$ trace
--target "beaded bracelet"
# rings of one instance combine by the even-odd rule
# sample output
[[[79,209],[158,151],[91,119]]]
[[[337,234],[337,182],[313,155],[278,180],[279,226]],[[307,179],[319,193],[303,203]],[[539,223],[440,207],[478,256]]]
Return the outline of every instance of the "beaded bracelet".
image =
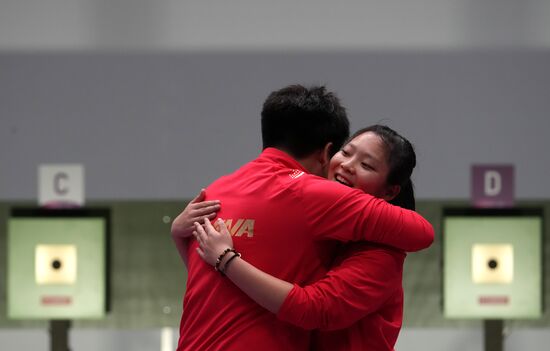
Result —
[[[218,257],[215,264],[215,270],[220,272],[219,267],[221,263],[221,262],[227,253],[231,252],[235,252],[236,254],[236,250],[233,250],[235,249],[228,247],[230,248],[226,248]]]
[[[224,265],[223,268],[218,271],[223,275],[225,275],[225,271],[226,272],[229,265],[231,261],[235,259],[237,257],[241,257],[241,254],[233,250],[234,254],[231,258],[230,257]]]

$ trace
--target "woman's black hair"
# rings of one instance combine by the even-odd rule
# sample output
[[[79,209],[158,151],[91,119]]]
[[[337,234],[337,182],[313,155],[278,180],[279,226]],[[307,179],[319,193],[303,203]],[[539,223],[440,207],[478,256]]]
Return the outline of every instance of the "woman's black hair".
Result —
[[[355,139],[354,138],[367,132],[371,132],[379,136],[386,146],[389,168],[387,180],[388,185],[400,185],[400,191],[398,195],[389,202],[394,205],[415,211],[415,202],[414,189],[411,177],[413,170],[416,165],[416,156],[413,145],[405,138],[389,127],[384,125],[373,125],[359,130],[353,134],[349,140]]]

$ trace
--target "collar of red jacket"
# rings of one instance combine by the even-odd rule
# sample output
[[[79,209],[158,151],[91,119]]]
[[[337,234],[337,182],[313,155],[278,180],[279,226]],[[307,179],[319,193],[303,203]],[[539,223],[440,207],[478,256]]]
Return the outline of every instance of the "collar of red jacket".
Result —
[[[283,165],[291,169],[296,169],[304,172],[309,173],[300,163],[291,156],[285,152],[279,149],[271,147],[267,147],[269,148],[264,149],[259,158],[264,158]]]

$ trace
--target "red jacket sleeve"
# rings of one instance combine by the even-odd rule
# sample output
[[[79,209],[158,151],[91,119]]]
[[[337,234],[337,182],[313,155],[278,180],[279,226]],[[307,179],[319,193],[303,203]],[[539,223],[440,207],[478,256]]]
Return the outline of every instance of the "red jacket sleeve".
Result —
[[[409,252],[417,251],[429,247],[434,240],[434,231],[432,225],[418,213],[392,205],[381,199],[376,198],[357,189],[349,188],[335,182],[314,179],[303,184],[302,196],[306,222],[310,233],[320,239],[333,239],[341,241],[370,241],[394,247]]]
[[[326,277],[311,285],[302,287],[295,285],[285,300],[278,313],[278,318],[287,322],[306,329],[317,329],[330,330],[346,328],[367,315],[380,309],[389,299],[399,293],[402,298],[402,273],[405,254],[391,249],[371,246],[361,243],[351,244],[350,249],[345,252],[346,257],[343,262],[328,272]]]

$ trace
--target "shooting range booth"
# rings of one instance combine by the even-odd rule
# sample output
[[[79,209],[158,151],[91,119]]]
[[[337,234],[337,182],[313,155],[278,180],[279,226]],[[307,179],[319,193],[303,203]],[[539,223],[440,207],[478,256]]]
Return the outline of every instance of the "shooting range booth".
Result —
[[[443,313],[446,318],[455,319],[480,319],[484,321],[486,351],[501,351],[503,347],[502,332],[504,319],[532,319],[541,318],[543,311],[543,295],[544,280],[543,268],[544,226],[542,209],[535,208],[488,209],[468,208],[445,208],[443,212],[442,271]]]
[[[10,319],[50,320],[51,351],[68,351],[68,331],[73,319],[97,319],[104,318],[109,309],[109,253],[110,231],[110,209],[55,209],[13,208],[8,219],[7,242],[7,314]]]

